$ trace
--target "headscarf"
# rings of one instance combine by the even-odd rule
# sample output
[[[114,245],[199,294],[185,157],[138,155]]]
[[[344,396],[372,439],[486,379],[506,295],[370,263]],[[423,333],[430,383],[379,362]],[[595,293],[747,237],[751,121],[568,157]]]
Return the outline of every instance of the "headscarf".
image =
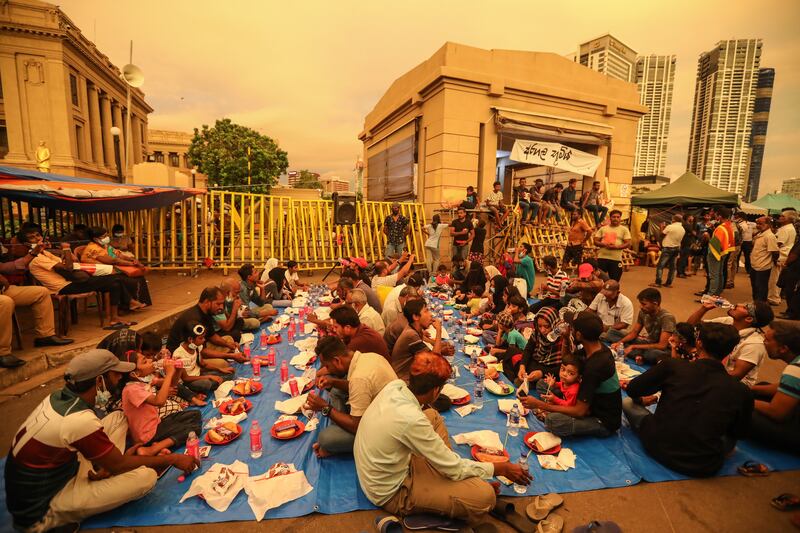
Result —
[[[261,281],[264,282],[268,281],[271,279],[269,275],[270,271],[275,268],[279,265],[279,261],[275,258],[269,258],[265,264],[264,269],[261,276]]]
[[[493,307],[492,311],[495,313],[500,313],[506,308],[506,304],[503,300],[503,295],[509,283],[507,279],[504,276],[497,274],[492,279],[495,291],[493,295]]]
[[[493,265],[489,265],[485,267],[486,274],[489,279],[494,279],[496,276],[501,275],[500,271]]]
[[[486,275],[485,277],[483,266],[474,261],[470,265],[469,270],[464,281],[461,286],[461,291],[465,293],[469,291],[474,286],[480,286],[485,288],[486,282]]]
[[[536,320],[534,343],[528,343],[528,345],[534,344],[532,354],[534,360],[540,364],[548,366],[561,363],[561,350],[562,338],[560,337],[555,341],[549,341],[546,335],[541,334],[538,327],[538,321],[540,318],[545,320],[551,330],[559,318],[558,312],[552,307],[543,307],[536,315]]]

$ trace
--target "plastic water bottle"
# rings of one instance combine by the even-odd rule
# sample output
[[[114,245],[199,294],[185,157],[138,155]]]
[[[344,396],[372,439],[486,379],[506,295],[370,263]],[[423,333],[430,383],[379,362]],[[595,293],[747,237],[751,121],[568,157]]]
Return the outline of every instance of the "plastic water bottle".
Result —
[[[268,336],[265,330],[261,330],[260,341],[260,346],[262,349],[266,347],[267,343]]]
[[[167,349],[168,338],[169,337],[166,336],[162,337],[162,345],[161,349],[159,353],[159,358],[162,359],[168,359],[172,357],[172,354],[168,348]]]
[[[556,323],[550,333],[546,335],[547,340],[551,342],[555,342],[562,334],[566,328],[566,324],[560,321]]]
[[[195,432],[191,431],[188,436],[186,443],[186,453],[199,461],[200,459],[199,440]]]
[[[261,380],[260,359],[255,357],[252,361],[253,378],[256,382]]]
[[[625,354],[625,349],[624,345],[621,343],[617,346],[615,354],[615,360],[618,362],[624,362]]]
[[[485,377],[485,368],[482,364],[478,364],[477,369],[477,373],[476,380],[483,384]]]
[[[528,454],[524,451],[522,451],[518,463],[521,468],[527,471],[528,469]],[[519,494],[525,494],[527,491],[527,486],[515,483],[514,482],[513,487],[514,491]]]
[[[289,378],[289,374],[288,365],[286,360],[282,360],[282,362],[280,368],[280,378],[281,384],[283,384],[287,382]]]
[[[701,303],[705,304],[710,303],[718,308],[725,309],[731,309],[736,306],[727,300],[719,296],[705,294],[701,296]]]
[[[257,420],[254,420],[250,430],[250,457],[256,459],[262,457],[262,431]]]
[[[471,372],[475,373],[478,367],[478,357],[477,353],[478,352],[473,349],[471,353],[470,354],[470,362],[469,367]]]
[[[520,416],[520,412],[516,403],[516,401],[512,406],[509,415],[509,424],[507,430],[508,435],[513,437],[519,435]]]
[[[484,384],[483,379],[478,379],[480,380],[476,380],[474,387],[473,404],[479,407],[483,407],[484,395]]]
[[[447,360],[447,361],[451,368],[450,379],[448,379],[448,383],[453,384],[455,384],[456,380],[456,368],[454,362],[455,359],[454,356],[449,356],[444,358]]]

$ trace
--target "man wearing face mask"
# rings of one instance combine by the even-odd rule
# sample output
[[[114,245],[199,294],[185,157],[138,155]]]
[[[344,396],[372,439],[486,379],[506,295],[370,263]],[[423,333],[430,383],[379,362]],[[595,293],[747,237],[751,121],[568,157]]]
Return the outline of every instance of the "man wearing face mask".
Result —
[[[385,218],[383,226],[383,232],[387,238],[387,243],[385,256],[388,258],[402,254],[405,248],[406,237],[410,234],[410,222],[408,218],[400,214],[400,203],[394,202],[391,208],[391,214]]]
[[[94,405],[106,404],[110,398],[110,389],[117,387],[124,375],[134,370],[136,365],[121,361],[107,350],[94,349],[76,357],[68,364],[65,375],[66,386],[43,400],[22,425],[15,437],[5,466],[5,479],[7,506],[13,518],[15,529],[37,532],[77,523],[93,515],[110,510],[141,497],[153,488],[157,480],[157,471],[172,465],[188,474],[199,466],[195,459],[184,454],[175,454],[147,457],[135,455],[135,446],[123,454],[128,426],[123,412],[115,412],[101,420],[93,412]]]

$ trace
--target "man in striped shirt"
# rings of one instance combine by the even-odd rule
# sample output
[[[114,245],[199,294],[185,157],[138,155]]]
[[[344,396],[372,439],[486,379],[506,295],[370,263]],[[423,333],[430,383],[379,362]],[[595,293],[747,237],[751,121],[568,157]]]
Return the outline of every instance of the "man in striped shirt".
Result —
[[[777,448],[796,454],[800,453],[800,325],[795,321],[773,321],[771,325],[764,329],[764,345],[770,358],[784,360],[787,364],[777,384],[752,385],[751,389],[760,399],[755,400],[755,408],[752,419],[750,437],[768,446]]]
[[[559,269],[558,261],[553,255],[548,255],[543,258],[543,263],[548,273],[545,283],[540,286],[540,290],[542,294],[541,300],[530,307],[530,312],[537,313],[542,307],[553,307],[557,309],[562,307],[561,297],[569,284],[569,277],[563,270]]]

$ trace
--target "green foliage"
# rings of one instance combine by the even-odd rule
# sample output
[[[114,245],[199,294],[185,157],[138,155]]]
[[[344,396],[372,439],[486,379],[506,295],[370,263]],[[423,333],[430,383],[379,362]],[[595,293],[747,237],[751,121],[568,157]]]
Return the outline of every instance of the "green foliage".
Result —
[[[198,171],[207,175],[209,184],[241,192],[269,193],[270,188],[276,183],[279,175],[285,172],[288,166],[288,153],[280,149],[274,140],[250,128],[233,123],[230,119],[216,120],[214,127],[203,125],[201,130],[195,128],[194,135],[188,151],[188,156],[192,163],[198,167]],[[240,187],[248,184],[248,147],[250,148],[251,180],[252,188]]]
[[[322,185],[318,178],[318,176],[305,169],[299,171],[299,175],[297,183],[294,186],[294,188],[303,189],[322,189]]]

